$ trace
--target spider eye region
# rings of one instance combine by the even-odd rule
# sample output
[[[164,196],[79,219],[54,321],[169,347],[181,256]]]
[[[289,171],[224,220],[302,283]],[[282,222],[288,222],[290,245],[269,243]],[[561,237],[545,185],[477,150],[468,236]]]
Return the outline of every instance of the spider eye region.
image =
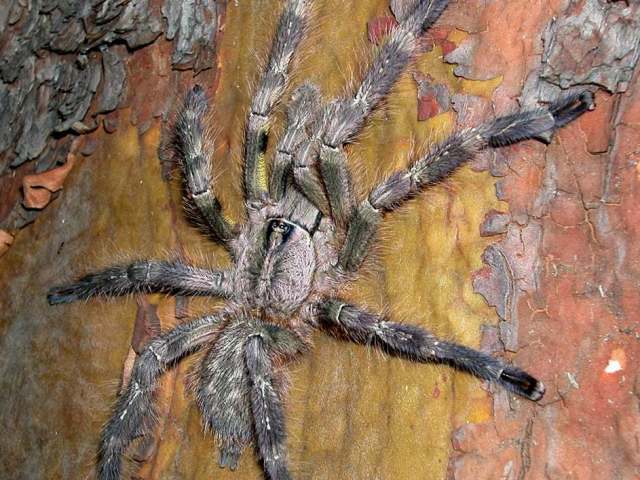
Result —
[[[269,250],[288,243],[290,240],[294,240],[298,237],[295,233],[297,229],[295,224],[292,223],[281,218],[273,218],[268,221],[266,236],[267,249]]]
[[[291,224],[288,223],[279,219],[273,219],[270,224],[270,228],[271,232],[276,232],[281,234],[286,235],[290,233],[292,228]]]

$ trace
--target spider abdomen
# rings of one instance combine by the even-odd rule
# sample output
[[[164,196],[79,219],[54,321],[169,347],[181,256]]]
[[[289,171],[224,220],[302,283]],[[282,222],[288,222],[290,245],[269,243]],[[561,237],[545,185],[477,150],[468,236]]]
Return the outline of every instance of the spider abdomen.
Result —
[[[237,456],[252,437],[251,415],[248,395],[249,389],[248,380],[243,369],[238,367],[243,364],[243,342],[252,332],[246,323],[240,322],[230,326],[220,336],[219,341],[209,349],[201,365],[197,376],[199,380],[196,387],[195,398],[201,411],[205,428],[214,432],[221,445],[221,458],[228,456],[231,466],[237,461]]]
[[[287,389],[286,372],[286,365],[307,348],[306,342],[291,331],[252,318],[232,320],[206,354],[197,372],[197,383],[191,387],[195,390],[195,397],[202,414],[205,429],[213,431],[220,445],[220,465],[234,468],[242,451],[254,438],[255,427],[251,413],[251,391],[252,385],[245,363],[245,351],[251,338],[259,337],[267,347],[271,363],[277,366],[268,380],[276,395],[284,395]]]

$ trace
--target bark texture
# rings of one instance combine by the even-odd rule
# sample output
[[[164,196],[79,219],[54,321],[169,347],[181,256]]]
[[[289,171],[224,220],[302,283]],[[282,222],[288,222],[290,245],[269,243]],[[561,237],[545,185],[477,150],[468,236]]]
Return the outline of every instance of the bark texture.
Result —
[[[548,147],[531,142],[484,155],[442,187],[434,188],[388,218],[370,272],[353,287],[350,300],[424,327],[452,340],[506,357],[544,381],[548,392],[541,404],[522,401],[447,368],[411,364],[318,336],[315,350],[294,369],[287,413],[293,472],[298,479],[636,479],[640,474],[640,377],[635,366],[640,359],[640,212],[640,89],[637,66],[640,50],[640,7],[636,2],[587,0],[493,1],[468,0],[452,4],[424,40],[423,50],[362,137],[347,150],[362,193],[386,175],[406,164],[413,145],[436,141],[455,128],[586,85],[597,88],[597,108],[560,132]],[[0,406],[5,434],[0,440],[0,478],[93,478],[98,432],[137,353],[150,337],[194,314],[216,308],[216,302],[151,296],[55,307],[46,305],[46,289],[94,269],[128,259],[182,255],[212,266],[228,265],[224,250],[200,237],[183,219],[178,181],[159,153],[163,140],[163,125],[186,88],[196,82],[204,85],[214,103],[216,192],[232,218],[242,219],[240,154],[244,119],[258,68],[267,53],[280,2],[199,0],[61,1],[6,2],[0,5],[0,303]],[[202,434],[198,411],[183,387],[189,360],[165,376],[160,390],[161,420],[154,437],[132,449],[132,477],[143,479],[216,478],[234,480],[260,478],[261,471],[250,449],[243,455],[238,472],[219,470],[212,437]],[[317,1],[315,30],[303,46],[292,87],[308,79],[318,84],[327,99],[344,92],[406,1],[399,0],[356,2]]]

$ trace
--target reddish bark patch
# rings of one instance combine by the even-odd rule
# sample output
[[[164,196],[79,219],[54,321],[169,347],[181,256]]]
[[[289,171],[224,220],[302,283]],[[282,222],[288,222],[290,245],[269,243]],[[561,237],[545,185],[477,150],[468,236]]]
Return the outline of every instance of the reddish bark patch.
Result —
[[[22,183],[24,197],[23,204],[26,208],[37,209],[42,209],[51,202],[52,194],[62,189],[64,181],[74,165],[76,158],[74,154],[69,154],[67,161],[64,165],[42,173],[27,175],[23,178]]]
[[[436,83],[430,75],[424,73],[417,71],[412,75],[417,85],[418,105],[418,120],[423,121],[433,117],[449,109],[449,93],[446,85]]]
[[[150,339],[161,333],[161,324],[157,312],[157,306],[150,303],[147,297],[143,295],[136,296],[137,309],[136,318],[134,326],[134,330],[131,344],[133,349],[137,354],[141,353],[143,349]]]
[[[504,239],[486,251],[485,266],[474,275],[474,286],[505,320],[497,328],[502,345],[514,352],[513,361],[544,381],[548,393],[539,404],[511,399],[501,391],[493,399],[494,419],[483,425],[461,425],[453,439],[454,452],[450,458],[449,478],[459,480],[482,478],[572,479],[635,478],[640,474],[640,414],[636,408],[640,375],[629,366],[636,364],[640,350],[637,316],[640,311],[640,294],[634,281],[640,271],[640,211],[637,207],[640,174],[637,138],[640,131],[640,91],[636,75],[625,94],[596,93],[596,109],[560,131],[548,147],[530,142],[503,150],[496,155],[507,160],[497,187],[499,197],[510,204]],[[556,3],[531,4],[527,10],[504,1],[483,6],[471,2],[456,12],[456,26],[472,33],[447,59],[456,63],[456,74],[477,80],[504,74],[494,99],[496,111],[504,111],[533,82],[540,81],[536,68],[558,77],[566,87],[573,83],[572,76],[604,79],[614,87],[620,72],[598,63],[617,46],[591,47],[606,41],[594,26],[585,41],[584,27],[575,20],[597,4],[580,1],[559,16],[562,6]],[[554,65],[540,68],[540,38],[547,28],[563,25],[555,37],[557,46],[546,60]],[[506,219],[492,213],[482,225],[483,235],[503,232]],[[608,5],[604,17],[622,13]],[[550,24],[552,14],[562,18]],[[519,32],[512,29],[513,23],[520,25]]]

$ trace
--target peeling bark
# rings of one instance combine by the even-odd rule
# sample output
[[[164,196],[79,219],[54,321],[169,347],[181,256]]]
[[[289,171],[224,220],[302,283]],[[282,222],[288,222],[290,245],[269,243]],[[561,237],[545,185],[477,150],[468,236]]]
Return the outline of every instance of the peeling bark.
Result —
[[[38,174],[65,162],[68,150],[56,148],[56,138],[80,135],[96,129],[99,116],[123,106],[127,79],[127,65],[130,61],[128,51],[142,48],[156,41],[164,32],[165,39],[174,40],[170,63],[173,69],[194,69],[196,73],[212,67],[215,55],[215,39],[223,6],[213,0],[202,2],[186,2],[167,0],[161,5],[149,0],[87,2],[83,1],[53,2],[39,0],[32,2],[4,2],[0,7],[0,124],[4,125],[0,133],[0,177],[12,176],[12,170],[25,162],[32,162]],[[17,230],[33,220],[33,215],[19,215],[17,211],[0,217],[0,226]],[[3,194],[2,202],[20,211],[19,198]]]
[[[639,359],[640,214],[638,210],[640,111],[637,65],[640,48],[640,7],[634,3],[582,0],[498,1],[453,3],[425,40],[412,72],[404,76],[365,136],[347,150],[363,191],[407,162],[413,143],[436,141],[457,125],[463,127],[520,105],[531,106],[572,90],[597,87],[597,107],[544,146],[531,142],[488,154],[460,172],[446,186],[427,193],[387,219],[373,271],[352,289],[353,300],[460,342],[505,356],[545,381],[548,394],[540,405],[522,401],[448,369],[408,364],[318,336],[315,351],[292,372],[293,391],[286,410],[295,478],[564,479],[631,479],[640,475],[640,377],[634,368]],[[91,478],[98,432],[120,383],[127,380],[136,353],[149,337],[217,304],[202,300],[151,296],[52,308],[45,304],[46,288],[104,265],[144,256],[162,258],[171,252],[219,267],[227,264],[224,249],[200,238],[183,219],[178,182],[171,179],[172,166],[159,160],[164,122],[183,91],[197,80],[215,100],[217,193],[233,218],[243,218],[239,165],[244,117],[261,56],[266,55],[276,13],[261,0],[235,2],[156,0],[39,2],[0,4],[0,279],[3,316],[0,320],[0,405],[4,430],[16,433],[0,440],[0,478]],[[194,358],[165,376],[159,393],[161,420],[155,435],[132,450],[139,463],[135,478],[185,478],[256,479],[262,474],[251,450],[244,453],[237,473],[219,470],[212,436],[202,434],[198,414],[183,385]],[[326,99],[344,92],[344,72],[360,70],[356,53],[377,43],[406,2],[326,0],[317,3],[318,27],[298,64],[299,82],[309,79],[319,85]]]

